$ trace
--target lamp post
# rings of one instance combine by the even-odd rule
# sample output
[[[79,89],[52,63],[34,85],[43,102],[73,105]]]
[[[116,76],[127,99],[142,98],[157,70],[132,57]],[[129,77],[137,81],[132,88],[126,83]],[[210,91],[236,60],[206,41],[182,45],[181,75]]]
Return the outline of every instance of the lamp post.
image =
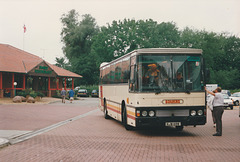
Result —
[[[14,82],[14,96],[16,96],[16,90],[17,82]]]

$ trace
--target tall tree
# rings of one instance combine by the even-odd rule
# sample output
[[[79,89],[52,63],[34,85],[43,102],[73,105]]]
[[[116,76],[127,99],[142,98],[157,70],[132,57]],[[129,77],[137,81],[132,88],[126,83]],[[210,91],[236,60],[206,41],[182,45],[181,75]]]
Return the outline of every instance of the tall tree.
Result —
[[[240,39],[235,36],[229,36],[228,34],[224,33],[219,34],[212,32],[194,30],[187,27],[183,30],[179,31],[175,23],[171,22],[158,23],[152,19],[144,20],[125,19],[121,21],[114,21],[106,26],[104,26],[99,29],[94,18],[88,14],[82,16],[82,20],[79,22],[79,15],[75,10],[71,10],[66,14],[62,15],[61,20],[63,27],[61,33],[64,53],[70,64],[70,70],[83,76],[81,80],[81,84],[93,84],[98,82],[99,66],[102,62],[108,62],[133,50],[140,48],[173,48],[177,47],[184,48],[198,48],[203,49],[203,56],[205,60],[206,67],[210,69],[211,73],[210,83],[219,83],[225,88],[240,88],[240,78],[238,74],[240,71]],[[64,67],[64,60],[61,58],[56,59],[58,65]]]
[[[72,71],[79,74],[83,76],[84,77],[80,80],[81,84],[92,84],[96,82],[96,78],[94,72],[95,72],[97,68],[96,67],[95,61],[90,54],[92,43],[92,37],[98,33],[99,29],[94,18],[91,15],[87,14],[83,15],[81,21],[79,21],[79,15],[75,10],[71,10],[68,14],[63,14],[61,18],[61,21],[63,25],[63,28],[61,33],[62,41],[64,44],[63,51],[66,57],[71,65]]]
[[[60,58],[56,57],[55,59],[56,63],[55,65],[64,69],[70,70],[70,64],[67,62],[66,61],[64,57],[58,57]]]
[[[179,33],[175,24],[173,23],[163,23],[159,24],[151,19],[147,20],[141,20],[137,21],[135,20],[125,19],[122,21],[113,21],[112,24],[101,28],[101,32],[96,36],[94,38],[94,42],[92,48],[92,54],[96,56],[98,66],[102,62],[108,62],[129,52],[139,48],[155,48],[178,47]]]

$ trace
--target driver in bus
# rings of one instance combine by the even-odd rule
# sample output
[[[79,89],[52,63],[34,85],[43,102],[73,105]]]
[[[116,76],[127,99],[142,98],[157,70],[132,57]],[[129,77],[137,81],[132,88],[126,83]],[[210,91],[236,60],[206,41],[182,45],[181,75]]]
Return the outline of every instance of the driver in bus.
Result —
[[[148,65],[149,69],[145,75],[145,76],[148,80],[149,86],[152,86],[156,85],[156,86],[158,85],[158,81],[160,72],[157,68],[157,65],[155,64],[150,64]]]
[[[176,81],[176,87],[178,88],[182,88],[183,86],[183,77],[181,72],[177,72]]]

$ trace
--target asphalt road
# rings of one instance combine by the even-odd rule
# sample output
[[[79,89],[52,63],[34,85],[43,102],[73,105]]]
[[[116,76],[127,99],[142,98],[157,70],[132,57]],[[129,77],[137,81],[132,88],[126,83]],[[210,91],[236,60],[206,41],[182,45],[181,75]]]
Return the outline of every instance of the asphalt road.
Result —
[[[182,132],[178,132],[174,129],[170,128],[140,130],[126,131],[120,122],[111,119],[105,120],[102,112],[98,110],[98,99],[94,98],[84,98],[83,100],[75,101],[71,105],[68,101],[65,105],[59,102],[53,104],[43,105],[0,105],[0,130],[24,131],[32,133],[42,130],[29,138],[24,139],[16,143],[0,149],[0,162],[29,162],[44,162],[51,161],[58,162],[93,161],[160,161],[219,161],[217,162],[226,161],[240,161],[240,119],[238,115],[238,108],[236,107],[232,110],[225,110],[223,117],[223,137],[217,137],[211,135],[216,132],[212,124],[211,114],[208,110],[208,121],[206,125],[194,127],[185,127]],[[14,137],[16,139],[21,137]]]

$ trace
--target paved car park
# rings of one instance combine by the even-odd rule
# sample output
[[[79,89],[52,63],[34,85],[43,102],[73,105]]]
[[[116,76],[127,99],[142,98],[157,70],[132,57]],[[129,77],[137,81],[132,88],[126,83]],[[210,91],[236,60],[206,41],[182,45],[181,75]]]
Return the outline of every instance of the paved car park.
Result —
[[[21,161],[30,161],[34,162],[39,161],[57,161],[55,162],[76,161],[221,161],[239,161],[240,157],[240,119],[238,115],[238,106],[231,110],[225,110],[223,117],[223,137],[213,137],[212,134],[216,131],[213,127],[210,113],[208,110],[208,121],[206,125],[194,127],[185,127],[183,131],[179,132],[172,128],[151,129],[127,131],[120,122],[111,119],[107,120],[103,118],[103,113],[97,109],[98,99],[94,98],[86,98],[82,100],[76,101],[72,104],[69,103],[63,104],[59,102],[53,104],[28,106],[4,105],[0,105],[0,130],[10,130],[29,131],[34,132],[51,126],[57,123],[66,122],[46,131],[41,132],[33,137],[6,147],[0,149],[0,161],[6,161],[10,162]]]

